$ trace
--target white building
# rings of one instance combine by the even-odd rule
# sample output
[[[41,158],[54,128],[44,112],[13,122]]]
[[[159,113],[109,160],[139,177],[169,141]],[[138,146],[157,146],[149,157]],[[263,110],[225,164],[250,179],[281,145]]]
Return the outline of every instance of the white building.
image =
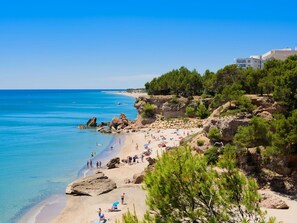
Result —
[[[236,59],[236,63],[238,67],[245,68],[252,67],[254,69],[262,68],[262,61],[260,57],[258,56],[251,56],[248,58],[238,58]]]
[[[248,58],[240,58],[236,59],[236,63],[238,67],[245,68],[251,67],[254,69],[262,68],[264,67],[264,63],[269,60],[274,58],[275,59],[284,60],[288,57],[292,55],[296,55],[297,53],[297,47],[295,47],[295,50],[291,49],[292,48],[276,49],[272,50],[260,56],[251,56]]]

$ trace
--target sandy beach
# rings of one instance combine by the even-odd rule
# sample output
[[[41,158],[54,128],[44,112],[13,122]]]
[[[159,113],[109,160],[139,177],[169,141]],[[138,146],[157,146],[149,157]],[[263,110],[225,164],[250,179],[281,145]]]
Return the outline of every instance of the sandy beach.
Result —
[[[147,208],[145,203],[146,193],[142,188],[140,184],[135,184],[131,183],[127,184],[125,182],[126,178],[132,180],[134,174],[140,173],[147,167],[148,163],[145,159],[142,162],[140,158],[137,162],[131,165],[127,164],[121,164],[119,168],[111,169],[110,170],[102,169],[106,176],[115,181],[117,185],[116,189],[108,193],[93,197],[85,196],[67,196],[67,205],[63,210],[52,222],[56,223],[63,222],[82,222],[91,223],[98,222],[97,212],[98,208],[102,209],[105,216],[109,221],[107,222],[114,222],[117,220],[121,220],[122,214],[128,211],[128,209],[132,211],[135,209],[139,217],[142,217]],[[124,143],[120,150],[118,155],[121,159],[125,159],[129,156],[140,155],[145,149],[144,145],[149,144],[148,148],[152,150],[150,157],[155,158],[165,150],[165,147],[161,147],[157,146],[162,142],[166,143],[166,146],[175,146],[179,144],[179,141],[187,135],[200,131],[202,129],[197,128],[195,129],[168,129],[164,130],[152,129],[143,129],[135,133],[130,133],[126,135]],[[120,196],[125,192],[125,205],[119,204],[119,212],[108,212],[108,210],[114,202],[119,201],[120,203]]]

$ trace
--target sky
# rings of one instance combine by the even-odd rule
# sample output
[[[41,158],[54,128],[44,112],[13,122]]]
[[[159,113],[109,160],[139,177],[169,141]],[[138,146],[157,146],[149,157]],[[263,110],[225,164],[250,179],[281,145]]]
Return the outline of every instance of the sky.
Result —
[[[196,69],[201,75],[208,69],[214,72],[233,62],[235,58],[262,54],[274,49],[289,47],[293,48],[297,43],[297,2],[285,0],[279,1],[212,1],[140,0],[136,1],[128,0],[103,0],[66,1],[44,0],[8,1],[0,0],[0,89],[99,89],[132,88],[143,87],[146,82],[171,70],[184,66],[190,69]]]

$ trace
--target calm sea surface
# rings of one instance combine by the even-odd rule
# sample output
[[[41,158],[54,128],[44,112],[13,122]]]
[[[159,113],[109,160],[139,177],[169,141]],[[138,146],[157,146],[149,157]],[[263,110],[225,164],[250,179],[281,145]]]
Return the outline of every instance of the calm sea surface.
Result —
[[[0,214],[1,222],[14,222],[29,208],[46,198],[57,193],[64,193],[67,184],[76,178],[93,151],[99,154],[107,147],[112,140],[112,136],[99,134],[93,130],[78,130],[77,125],[86,123],[90,117],[97,116],[98,122],[107,121],[121,113],[125,113],[129,119],[135,119],[136,111],[133,106],[134,98],[111,94],[105,91],[95,90],[0,90]]]

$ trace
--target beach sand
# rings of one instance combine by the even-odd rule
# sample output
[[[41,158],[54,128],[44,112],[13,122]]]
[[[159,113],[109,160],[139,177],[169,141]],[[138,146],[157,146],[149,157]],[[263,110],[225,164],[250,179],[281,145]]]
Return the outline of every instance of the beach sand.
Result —
[[[140,158],[137,163],[131,165],[127,164],[121,164],[119,168],[111,169],[110,170],[102,169],[106,176],[115,181],[117,185],[116,189],[108,193],[93,197],[87,196],[67,196],[67,204],[63,211],[51,222],[56,223],[64,222],[62,223],[75,222],[93,223],[98,222],[97,212],[98,208],[101,208],[106,218],[112,223],[122,218],[122,214],[129,210],[134,212],[134,207],[138,216],[142,218],[147,208],[145,203],[146,193],[139,184],[125,184],[125,179],[129,179],[132,180],[134,174],[140,173],[147,167],[148,163],[145,159],[142,163]],[[140,155],[143,151],[145,149],[144,144],[149,144],[149,148],[153,150],[150,157],[155,158],[165,150],[165,147],[159,148],[158,144],[165,141],[167,146],[174,146],[179,145],[180,140],[188,134],[192,134],[202,130],[197,128],[195,129],[182,129],[178,130],[174,129],[159,130],[155,129],[143,129],[139,132],[127,134],[118,155],[121,159],[125,159],[129,156]],[[120,211],[116,212],[107,212],[114,202],[120,202],[120,197],[124,192],[126,205],[118,205]]]

